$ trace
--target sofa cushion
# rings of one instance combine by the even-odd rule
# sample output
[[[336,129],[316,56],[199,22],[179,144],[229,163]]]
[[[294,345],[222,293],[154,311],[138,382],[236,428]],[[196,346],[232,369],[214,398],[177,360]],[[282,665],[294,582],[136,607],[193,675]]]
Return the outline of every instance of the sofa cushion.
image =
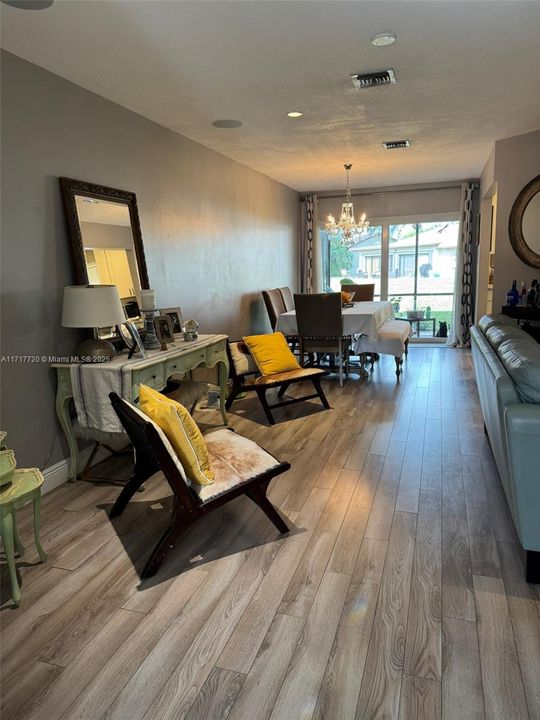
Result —
[[[519,339],[524,336],[524,332],[516,325],[509,325],[496,322],[496,323],[491,324],[485,332],[485,335],[488,341],[494,350],[497,351],[502,342],[508,339]]]
[[[478,326],[482,331],[485,335],[488,328],[492,325],[496,323],[504,325],[508,325],[517,326],[516,320],[505,315],[501,314],[486,314],[477,322]]]
[[[540,346],[531,338],[522,332],[522,337],[516,338],[510,337],[502,342],[499,346],[497,352],[498,357],[515,384],[517,391],[523,402],[540,403]]]

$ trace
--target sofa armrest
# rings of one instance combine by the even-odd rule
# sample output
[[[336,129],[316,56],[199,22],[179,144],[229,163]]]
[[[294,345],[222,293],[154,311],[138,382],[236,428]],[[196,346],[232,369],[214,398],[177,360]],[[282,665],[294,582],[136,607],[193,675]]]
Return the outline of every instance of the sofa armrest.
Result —
[[[540,463],[540,404],[521,403],[507,405],[505,409],[505,421],[507,430],[509,433],[526,436],[535,436],[537,448],[536,454],[537,468]]]
[[[514,519],[520,540],[525,549],[540,551],[540,405],[527,403],[507,404],[504,414],[507,444],[512,478],[512,491],[515,510]]]

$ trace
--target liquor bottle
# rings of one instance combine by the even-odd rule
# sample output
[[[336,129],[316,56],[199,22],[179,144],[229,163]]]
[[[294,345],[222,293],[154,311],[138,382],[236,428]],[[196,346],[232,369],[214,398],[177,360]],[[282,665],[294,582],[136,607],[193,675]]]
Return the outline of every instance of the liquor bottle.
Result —
[[[517,281],[513,280],[511,289],[507,293],[506,300],[507,306],[517,306],[519,299],[519,292],[517,289]]]
[[[522,281],[521,286],[519,301],[519,305],[526,305],[527,293],[526,283]]]
[[[531,287],[527,296],[527,305],[533,307],[535,303],[535,298],[537,290],[538,282],[535,278],[533,281],[532,279]]]

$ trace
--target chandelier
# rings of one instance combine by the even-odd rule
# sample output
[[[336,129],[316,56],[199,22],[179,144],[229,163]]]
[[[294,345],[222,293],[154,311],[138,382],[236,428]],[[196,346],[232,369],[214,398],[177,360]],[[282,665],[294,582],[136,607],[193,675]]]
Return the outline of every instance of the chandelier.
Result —
[[[346,184],[346,200],[342,205],[340,219],[337,223],[332,215],[328,215],[328,220],[325,225],[326,230],[333,238],[341,235],[346,245],[351,245],[358,241],[365,232],[369,226],[369,222],[366,218],[366,212],[362,213],[358,222],[355,221],[353,204],[351,198],[351,194],[349,180],[349,174],[352,164],[348,163],[344,165],[347,177]]]

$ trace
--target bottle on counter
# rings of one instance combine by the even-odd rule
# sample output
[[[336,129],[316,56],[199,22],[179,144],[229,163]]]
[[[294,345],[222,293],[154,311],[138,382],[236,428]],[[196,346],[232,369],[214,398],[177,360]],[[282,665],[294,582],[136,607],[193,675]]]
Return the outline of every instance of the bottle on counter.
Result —
[[[517,281],[513,280],[511,289],[507,291],[506,301],[507,306],[515,306],[518,304],[520,295],[517,289]]]
[[[527,290],[526,283],[522,281],[519,299],[519,305],[526,305],[527,297]]]
[[[533,307],[535,304],[535,299],[538,288],[538,282],[536,279],[532,280],[531,286],[527,296],[527,305]]]

